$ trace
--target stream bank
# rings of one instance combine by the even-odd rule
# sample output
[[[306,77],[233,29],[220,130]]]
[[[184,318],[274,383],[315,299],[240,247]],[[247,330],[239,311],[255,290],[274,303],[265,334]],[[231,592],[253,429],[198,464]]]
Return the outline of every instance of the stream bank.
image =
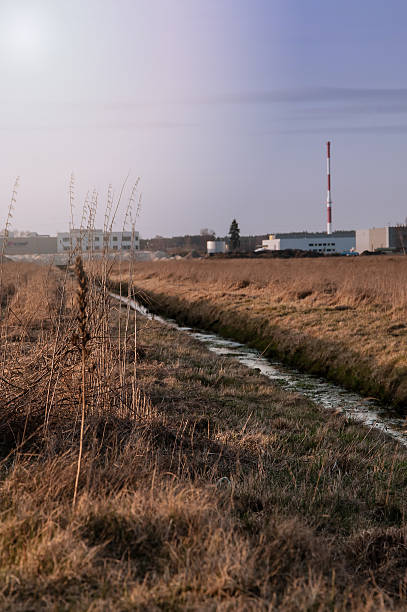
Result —
[[[405,417],[407,404],[407,376],[404,368],[399,368],[380,363],[367,352],[363,355],[349,349],[347,345],[331,338],[323,339],[310,335],[305,331],[288,329],[276,319],[255,313],[245,312],[236,307],[233,303],[227,308],[219,301],[210,297],[198,299],[187,299],[183,293],[182,297],[170,293],[161,292],[137,285],[132,288],[132,294],[153,313],[174,319],[178,323],[192,327],[214,332],[226,338],[230,338],[260,351],[263,356],[274,359],[305,372],[325,378],[330,381],[341,385],[366,397],[372,397],[385,404],[390,405],[401,415]],[[128,294],[127,284],[122,282],[121,289],[123,296]],[[111,284],[112,290],[117,291],[120,285],[115,282]]]
[[[215,333],[178,325],[176,321],[151,313],[148,308],[137,301],[112,293],[111,296],[147,318],[158,322],[175,329],[197,340],[212,352],[219,356],[233,359],[250,369],[260,373],[279,386],[285,391],[298,393],[331,412],[340,413],[373,429],[377,429],[396,440],[405,447],[407,446],[407,437],[405,429],[405,421],[389,406],[383,406],[373,398],[364,398],[358,394],[326,380],[300,371],[296,369],[266,358],[255,349],[241,343],[223,337]]]

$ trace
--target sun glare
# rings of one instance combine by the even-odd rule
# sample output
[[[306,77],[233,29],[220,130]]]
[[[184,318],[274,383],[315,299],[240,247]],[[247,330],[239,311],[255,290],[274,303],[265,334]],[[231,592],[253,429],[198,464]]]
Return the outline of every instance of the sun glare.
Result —
[[[42,24],[32,18],[16,18],[9,23],[5,33],[5,49],[10,59],[27,62],[34,61],[38,59],[44,49],[45,37]]]

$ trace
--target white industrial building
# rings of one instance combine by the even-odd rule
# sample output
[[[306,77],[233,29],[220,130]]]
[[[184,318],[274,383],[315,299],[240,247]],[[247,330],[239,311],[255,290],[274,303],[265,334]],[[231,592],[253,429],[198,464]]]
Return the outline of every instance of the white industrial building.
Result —
[[[274,251],[288,249],[310,251],[326,254],[350,252],[356,250],[356,235],[355,231],[339,231],[329,234],[320,232],[312,233],[304,232],[286,233],[270,234],[268,240],[263,240],[262,243],[263,248]]]
[[[365,251],[387,250],[402,251],[407,251],[407,226],[387,226],[387,227],[356,230],[356,247],[358,252],[361,253]]]
[[[57,233],[57,253],[73,251],[87,252],[120,251],[136,251],[140,250],[139,232],[124,231],[124,232],[105,232],[99,229],[87,230],[74,229],[69,232],[61,232]]]

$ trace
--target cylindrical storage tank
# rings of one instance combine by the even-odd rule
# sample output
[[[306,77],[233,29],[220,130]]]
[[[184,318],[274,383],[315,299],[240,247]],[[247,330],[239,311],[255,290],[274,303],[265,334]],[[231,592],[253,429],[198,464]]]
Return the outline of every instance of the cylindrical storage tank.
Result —
[[[209,255],[217,253],[225,253],[227,249],[225,241],[215,240],[217,241],[207,241],[207,252]]]

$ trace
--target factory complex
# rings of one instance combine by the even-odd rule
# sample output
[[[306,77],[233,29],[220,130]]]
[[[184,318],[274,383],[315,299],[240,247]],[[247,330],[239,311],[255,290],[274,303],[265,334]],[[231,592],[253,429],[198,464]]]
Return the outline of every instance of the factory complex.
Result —
[[[327,229],[326,233],[320,232],[311,233],[307,232],[283,233],[269,235],[269,239],[263,240],[261,250],[277,251],[284,250],[294,250],[309,251],[321,254],[348,254],[356,252],[356,232],[352,230],[350,231],[340,231],[332,232],[332,208],[331,185],[331,143],[327,141],[327,197],[326,201],[327,217]]]
[[[365,252],[389,251],[394,252],[407,252],[407,226],[388,226],[380,228],[363,229],[354,231],[337,231],[330,234],[319,232],[312,233],[308,232],[282,233],[271,234],[268,239],[262,241],[262,247],[258,251],[271,250],[269,251],[292,250],[312,251],[323,254],[359,254]]]
[[[292,232],[271,234],[256,248],[256,252],[289,250],[300,251],[310,251],[316,254],[325,255],[342,255],[359,254],[365,252],[400,252],[407,253],[407,226],[389,226],[385,227],[345,231],[321,232]],[[0,234],[0,249],[8,256],[67,254],[71,252],[104,253],[126,252],[131,253],[141,253],[139,232],[113,232],[107,233],[97,229],[90,231],[73,230],[70,232],[60,232],[55,236],[43,235],[32,233],[25,235],[10,232],[6,238]],[[219,239],[207,242],[207,255],[216,255],[229,252],[229,246],[226,239]]]
[[[296,250],[312,251],[320,253],[340,253],[355,250],[356,244],[355,231],[340,231],[329,234],[320,232],[312,233],[305,232],[301,233],[285,233],[271,234],[268,240],[262,240],[262,248],[271,251],[291,249]]]
[[[332,231],[331,163],[331,143],[327,142],[327,165],[326,232],[310,232],[272,233],[264,240],[265,233],[258,237],[263,242],[254,252],[275,251],[303,251],[321,255],[355,255],[365,252],[386,251],[407,253],[407,225],[391,226],[367,229],[342,231]],[[104,253],[125,252],[129,255],[136,252],[140,255],[140,237],[137,231],[106,231],[99,229],[72,229],[68,232],[59,232],[56,236],[40,235],[34,232],[15,232],[5,231],[0,236],[0,248],[2,253],[12,256],[25,255],[68,254],[73,252]],[[207,255],[226,254],[229,250],[228,240],[219,238],[207,241]]]
[[[332,208],[331,185],[331,143],[327,141],[327,197],[326,201],[327,217],[327,232],[317,232],[313,233],[305,232],[283,233],[270,234],[268,239],[262,240],[262,246],[256,251],[273,251],[290,250],[311,251],[321,254],[357,254],[365,252],[386,251],[398,251],[407,252],[407,226],[390,226],[379,228],[332,232]]]

